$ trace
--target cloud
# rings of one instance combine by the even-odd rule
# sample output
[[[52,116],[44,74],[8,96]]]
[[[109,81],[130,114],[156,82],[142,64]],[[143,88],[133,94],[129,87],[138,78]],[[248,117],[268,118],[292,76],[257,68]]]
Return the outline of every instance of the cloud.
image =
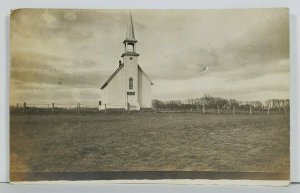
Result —
[[[289,42],[288,17],[287,12],[275,10],[243,10],[238,13],[233,13],[236,11],[205,11],[201,18],[195,16],[191,22],[182,18],[190,18],[184,13],[181,19],[186,22],[173,26],[180,26],[176,32],[164,28],[167,32],[167,38],[160,39],[162,46],[164,47],[162,52],[158,55],[151,55],[156,59],[155,63],[159,63],[160,67],[150,69],[151,73],[155,78],[167,80],[182,79],[188,79],[195,74],[205,66],[209,66],[209,73],[213,73],[218,71],[230,73],[240,68],[240,72],[247,71],[250,73],[249,69],[253,66],[257,68],[257,73],[253,72],[253,75],[262,76],[267,73],[273,73],[272,71],[277,68],[278,61],[286,60],[286,71],[288,74],[289,58]],[[238,17],[239,14],[245,17]]]
[[[81,22],[83,21],[77,18],[75,12],[66,11],[62,10],[57,10],[45,9],[47,10],[39,9],[22,9],[14,12],[11,16],[11,31],[17,34],[26,38],[47,38],[49,39],[62,38],[69,41],[80,41],[88,39],[92,37],[92,32],[87,26],[88,23]]]
[[[75,12],[69,11],[65,13],[65,19],[72,21],[75,21],[77,18],[77,16]]]
[[[244,9],[240,10],[132,10],[139,57],[139,64],[155,84],[152,89],[154,98],[168,99],[173,97],[182,98],[188,98],[201,95],[205,93],[227,97],[234,91],[238,93],[237,97],[243,99],[258,98],[262,99],[274,96],[283,97],[288,97],[289,83],[289,42],[288,13],[286,9]],[[56,98],[67,101],[74,97],[84,101],[98,100],[99,88],[117,67],[120,56],[124,51],[123,41],[125,37],[126,29],[129,19],[129,10],[81,10],[59,9],[22,9],[13,12],[11,16],[11,71],[12,101],[30,99],[40,101],[47,98],[48,94],[52,101]],[[209,70],[205,73],[199,73],[205,66]],[[266,85],[262,90],[262,84]]]
[[[34,88],[37,84],[35,83],[45,86],[45,84],[49,86],[53,85],[62,87],[67,88],[78,88],[82,87],[97,88],[100,86],[100,80],[104,81],[105,76],[104,72],[99,69],[96,71],[91,67],[98,67],[96,63],[92,60],[74,61],[70,61],[60,57],[52,55],[41,53],[31,52],[13,52],[11,60],[11,78],[12,84],[16,84],[17,88],[22,88],[23,83],[28,89],[28,83],[32,83]],[[76,70],[70,69],[70,65],[67,63],[72,63],[72,66],[76,67]]]
[[[47,27],[53,28],[57,28],[58,26],[58,22],[57,18],[53,15],[47,12],[46,11],[43,15],[42,13],[42,18],[43,18]]]

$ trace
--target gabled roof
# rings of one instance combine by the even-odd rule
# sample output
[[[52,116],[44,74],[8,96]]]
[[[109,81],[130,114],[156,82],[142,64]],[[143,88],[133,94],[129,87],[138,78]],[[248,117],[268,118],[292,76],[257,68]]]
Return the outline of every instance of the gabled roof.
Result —
[[[119,67],[108,79],[101,87],[100,89],[104,89],[109,83],[117,74],[124,66],[124,63],[122,63]],[[155,85],[154,84],[148,76],[142,69],[140,66],[141,65],[138,65],[138,69],[142,71],[148,80],[150,81],[151,85]]]
[[[108,84],[114,77],[114,75],[115,77],[117,73],[123,68],[124,64],[123,62],[119,67],[108,79],[102,86],[100,89],[104,89]]]
[[[142,71],[143,74],[144,72],[145,77],[150,81],[151,85],[155,85],[154,84],[149,77],[142,69],[140,66],[141,65],[138,65],[138,69]]]

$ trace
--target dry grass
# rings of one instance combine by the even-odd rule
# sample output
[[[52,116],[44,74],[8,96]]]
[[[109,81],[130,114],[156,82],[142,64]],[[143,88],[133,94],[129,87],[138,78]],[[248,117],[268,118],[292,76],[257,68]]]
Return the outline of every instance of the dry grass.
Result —
[[[122,113],[118,114],[89,114],[81,115],[73,114],[41,115],[33,114],[29,115],[11,114],[11,172],[38,172],[49,171],[54,172],[69,171],[110,171],[114,170],[155,171],[249,171],[276,172],[289,172],[289,116],[284,114],[264,115],[224,115],[188,113],[177,113],[172,115],[165,113]]]

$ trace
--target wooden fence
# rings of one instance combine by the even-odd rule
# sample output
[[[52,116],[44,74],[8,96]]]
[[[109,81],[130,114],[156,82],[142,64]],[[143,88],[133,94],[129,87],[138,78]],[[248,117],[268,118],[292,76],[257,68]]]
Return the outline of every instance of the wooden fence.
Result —
[[[64,104],[60,103],[40,104],[32,104],[24,102],[23,104],[10,105],[10,113],[21,113],[25,114],[36,113],[45,113],[49,114],[66,113],[97,113],[118,112],[125,111],[124,109],[120,109],[110,110],[106,109],[99,111],[99,105],[84,104],[78,103],[74,103]],[[226,108],[207,108],[203,105],[196,108],[182,108],[178,109],[172,108],[153,108],[152,111],[159,113],[189,113],[212,114],[233,114],[231,115],[240,114],[246,114],[250,115],[257,114],[262,114],[289,113],[289,108],[278,109],[270,108],[255,108],[251,106],[246,108],[242,108],[234,106]]]
[[[164,113],[164,112],[175,113],[187,113],[191,112],[205,114],[233,114],[231,115],[240,114],[248,114],[251,116],[254,114],[272,114],[285,113],[289,113],[289,108],[267,108],[269,107],[261,108],[257,108],[250,106],[241,108],[241,107],[232,106],[227,108],[218,108],[220,107],[214,108],[208,108],[204,106],[199,107],[195,108],[176,108],[178,109],[170,108],[158,108],[154,109],[154,111]]]
[[[13,113],[25,113],[23,114],[30,113],[47,113],[51,114],[58,113],[67,113],[65,112],[72,113],[76,113],[95,112],[99,112],[99,106],[97,105],[86,104],[76,103],[71,103],[67,104],[60,103],[40,104],[33,104],[24,102],[23,104],[19,104],[13,105],[10,106],[10,112]]]

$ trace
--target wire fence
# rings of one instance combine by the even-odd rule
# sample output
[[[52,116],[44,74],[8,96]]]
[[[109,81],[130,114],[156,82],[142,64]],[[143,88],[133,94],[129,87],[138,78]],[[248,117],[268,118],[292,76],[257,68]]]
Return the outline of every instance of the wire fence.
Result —
[[[153,109],[157,112],[166,113],[186,113],[191,112],[191,113],[212,114],[233,114],[231,115],[240,114],[247,114],[251,115],[256,114],[274,114],[283,113],[288,114],[289,112],[289,106],[284,107],[280,108],[259,107],[254,107],[250,105],[246,106],[237,106],[231,105],[233,106],[215,107],[208,107],[204,105],[199,106],[186,108],[188,107],[174,108],[155,108]]]
[[[99,105],[88,104],[74,103],[54,103],[46,104],[48,103],[42,104],[38,104],[28,103],[24,102],[23,104],[19,104],[13,105],[10,106],[10,112],[13,113],[52,113],[50,114],[59,113],[75,113],[94,112],[100,112],[99,109]]]
[[[122,112],[127,111],[124,105],[121,109],[120,105],[114,106],[109,104],[108,108],[103,108],[103,105],[88,104],[76,103],[42,103],[38,104],[28,103],[24,102],[23,104],[10,105],[10,113],[22,113],[26,114],[33,113],[46,113],[50,114],[65,113],[97,113],[118,112]],[[189,113],[212,114],[233,114],[231,115],[240,114],[247,114],[251,115],[256,114],[273,114],[282,113],[289,114],[289,108],[256,108],[249,106],[246,108],[237,107],[233,106],[228,108],[210,108],[203,106],[199,106],[195,108],[191,107],[192,108],[155,108],[141,109],[142,112],[148,111],[159,113]]]

